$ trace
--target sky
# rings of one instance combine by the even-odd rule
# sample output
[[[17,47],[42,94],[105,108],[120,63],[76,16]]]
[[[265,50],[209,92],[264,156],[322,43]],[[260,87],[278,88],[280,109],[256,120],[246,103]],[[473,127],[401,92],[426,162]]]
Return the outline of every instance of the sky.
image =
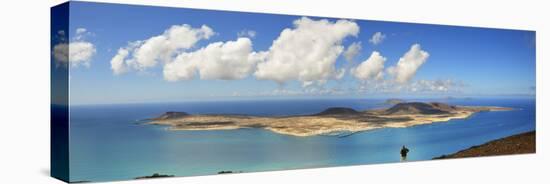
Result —
[[[462,27],[331,18],[204,10],[81,2],[71,2],[68,30],[52,30],[52,67],[69,68],[70,104],[104,104],[232,99],[297,98],[369,98],[490,96],[495,97],[519,96],[535,97],[535,31]]]

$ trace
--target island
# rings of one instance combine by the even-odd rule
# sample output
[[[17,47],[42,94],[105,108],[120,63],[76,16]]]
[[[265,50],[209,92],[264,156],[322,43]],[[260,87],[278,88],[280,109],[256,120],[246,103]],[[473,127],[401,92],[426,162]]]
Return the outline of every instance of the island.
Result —
[[[513,109],[506,107],[478,106],[460,106],[434,102],[429,103],[419,102],[405,102],[398,103],[389,108],[358,111],[354,109],[345,107],[332,107],[318,113],[309,115],[281,116],[274,117],[268,116],[235,115],[227,114],[190,114],[183,112],[167,112],[155,118],[152,118],[147,124],[168,126],[169,130],[179,131],[200,130],[223,130],[247,128],[263,128],[281,134],[296,136],[335,135],[347,134],[381,128],[401,128],[425,124],[440,122],[445,122],[454,119],[462,119],[467,118],[476,113],[484,111],[507,111]]]
[[[164,174],[154,173],[153,175],[147,176],[136,177],[135,179],[146,179],[159,178],[174,177],[174,175],[168,175]]]
[[[232,171],[229,170],[225,171],[219,171],[218,174],[230,174],[239,173],[243,173],[243,171]]]
[[[405,100],[394,98],[389,98],[391,99],[387,99],[384,103],[384,104],[389,105],[393,105],[406,102]]]
[[[488,156],[508,155],[515,154],[519,154],[536,153],[536,131],[530,131],[528,132],[522,133],[491,141],[477,146],[473,146],[469,148],[452,154],[444,155],[434,158],[435,159],[463,158],[471,157]]]

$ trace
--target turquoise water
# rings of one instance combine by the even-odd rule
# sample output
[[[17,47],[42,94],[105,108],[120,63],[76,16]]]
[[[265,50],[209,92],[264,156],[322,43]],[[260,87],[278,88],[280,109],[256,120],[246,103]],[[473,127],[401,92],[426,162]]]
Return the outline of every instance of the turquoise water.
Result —
[[[250,129],[207,131],[166,131],[165,127],[139,124],[140,120],[156,116],[167,111],[181,111],[197,114],[206,113],[264,115],[269,116],[317,113],[329,107],[342,106],[360,110],[385,107],[380,100],[337,99],[339,100],[291,100],[196,102],[155,104],[99,105],[72,106],[70,110],[70,181],[92,181],[125,180],[156,173],[168,174],[180,176],[211,175],[223,170],[250,172],[276,170],[399,162],[399,150],[403,144],[410,148],[408,160],[428,160],[434,157],[454,152],[495,139],[535,129],[535,99],[494,99],[448,100],[444,102],[459,105],[478,105],[512,107],[518,110],[499,112],[481,112],[467,119],[403,128],[388,128],[358,133],[342,138],[326,136],[297,137],[277,134],[263,129]]]

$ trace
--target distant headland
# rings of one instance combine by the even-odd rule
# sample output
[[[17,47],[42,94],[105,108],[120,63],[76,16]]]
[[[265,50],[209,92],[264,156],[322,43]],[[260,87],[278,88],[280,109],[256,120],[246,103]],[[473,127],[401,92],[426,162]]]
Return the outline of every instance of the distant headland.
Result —
[[[306,115],[272,117],[240,115],[204,114],[196,115],[183,112],[167,112],[155,118],[150,119],[149,124],[169,126],[169,130],[221,130],[247,128],[261,128],[282,134],[297,136],[332,135],[343,133],[352,133],[380,128],[399,128],[438,122],[443,122],[455,119],[463,119],[482,111],[503,111],[512,110],[512,108],[502,107],[480,106],[458,106],[435,102],[430,103],[416,102],[402,102],[396,104],[389,108],[360,111],[351,108],[343,107],[332,107],[316,114]]]

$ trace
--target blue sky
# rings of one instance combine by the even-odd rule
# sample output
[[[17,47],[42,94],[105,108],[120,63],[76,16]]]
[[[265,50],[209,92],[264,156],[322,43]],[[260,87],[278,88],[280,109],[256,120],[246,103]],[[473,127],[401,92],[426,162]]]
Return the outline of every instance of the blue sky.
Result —
[[[126,103],[181,101],[203,99],[249,99],[283,97],[296,98],[312,98],[352,97],[362,98],[458,96],[535,96],[535,31],[525,31],[445,26],[328,18],[218,11],[78,2],[71,2],[69,30],[62,30],[68,34],[69,42],[82,51],[79,55],[68,59],[70,71],[70,98],[72,104]],[[162,34],[173,26],[186,24],[191,30],[199,30],[204,24],[214,32],[193,43],[190,47],[174,49],[166,60],[156,59],[155,65],[146,67],[141,62],[132,63],[132,58],[142,61],[132,51],[123,61],[126,70],[119,74],[114,72],[112,61],[121,48],[129,48],[129,42],[142,41],[134,50],[139,50],[151,38]],[[218,57],[205,55],[218,52],[197,52],[217,41],[224,45],[239,38],[245,38],[240,46],[243,52],[231,50],[228,56],[256,53],[262,55],[261,59],[251,60],[249,64],[225,66],[216,64]],[[179,59],[180,65],[174,65],[173,69],[182,74],[185,62],[197,62],[191,68],[195,76],[185,78],[180,75],[170,78],[163,70],[181,54],[197,56]],[[203,58],[208,58],[216,66],[221,66],[227,74],[222,76],[212,73],[211,66],[201,63]],[[349,62],[343,55],[354,42],[362,47]],[[271,48],[275,40],[281,40],[281,48],[297,43],[305,43],[303,47],[284,50]],[[285,62],[292,71],[311,74],[297,77],[291,71],[285,77],[285,72],[275,68]],[[285,29],[294,30],[295,37],[306,41],[284,40],[281,33]],[[303,56],[304,52],[310,58],[313,65],[302,64],[308,60],[294,57],[295,63],[280,59],[289,56]],[[314,66],[316,58],[329,58],[320,73]],[[338,51],[334,61],[316,48]],[[377,32],[385,37],[376,44],[370,41]],[[250,67],[237,75],[231,67]],[[359,67],[363,62],[372,64],[365,65],[362,77],[358,77]],[[378,52],[385,60],[369,58],[374,51]],[[326,40],[315,40],[317,33],[324,35]],[[384,69],[374,69],[377,61]],[[317,29],[317,25],[324,25],[328,29]],[[260,75],[258,70],[265,70],[265,75]],[[53,31],[52,39],[60,33]],[[316,44],[306,43],[311,38]],[[404,76],[406,80],[398,80],[399,76]],[[344,75],[338,75],[339,71],[345,71]],[[295,22],[302,21],[300,28]],[[412,49],[418,43],[418,50]],[[403,65],[397,64],[401,58]],[[392,67],[401,69],[390,71]],[[381,77],[373,77],[373,72]],[[343,21],[341,26],[336,21]],[[405,57],[408,52],[412,57]],[[297,33],[303,30],[306,34]]]

